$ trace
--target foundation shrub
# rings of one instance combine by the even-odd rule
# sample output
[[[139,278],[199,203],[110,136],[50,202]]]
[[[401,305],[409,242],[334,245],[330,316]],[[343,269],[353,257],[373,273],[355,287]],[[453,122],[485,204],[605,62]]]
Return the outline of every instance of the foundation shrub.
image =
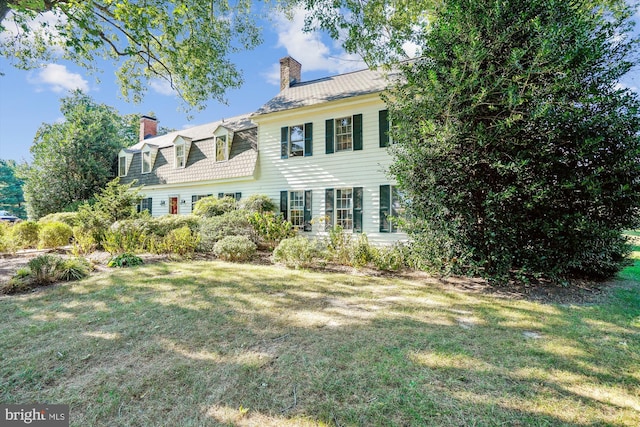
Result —
[[[12,226],[11,234],[11,238],[14,244],[18,248],[34,248],[38,245],[39,224],[32,221],[22,221]]]
[[[283,264],[290,268],[304,268],[311,267],[321,256],[321,243],[314,239],[309,239],[303,236],[295,236],[295,237],[283,239],[274,250],[273,255],[273,261]]]
[[[223,238],[214,245],[214,254],[219,258],[226,261],[241,262],[250,260],[255,253],[257,248],[255,243],[245,236],[228,236]]]
[[[38,222],[42,224],[53,222],[61,222],[66,224],[71,227],[79,226],[78,212],[59,212],[55,213],[49,214],[39,219]]]
[[[68,245],[73,235],[73,229],[67,223],[55,221],[40,223],[39,232],[38,248],[54,248]]]
[[[248,218],[250,214],[247,210],[235,210],[218,216],[202,218],[199,220],[198,232],[201,238],[197,250],[201,252],[212,252],[215,244],[224,237],[231,236],[245,236],[254,241],[258,238]]]
[[[276,207],[275,203],[271,200],[268,196],[260,194],[255,194],[248,197],[242,204],[243,209],[252,212],[257,212],[262,213],[267,212],[271,212],[275,211]]]
[[[197,201],[194,207],[193,214],[204,217],[212,217],[221,215],[227,212],[230,212],[238,208],[238,202],[232,197],[226,196],[218,199],[216,196],[208,196],[210,197],[205,197]]]
[[[266,212],[262,213],[258,212],[254,212],[248,218],[256,233],[260,244],[272,250],[278,245],[281,240],[294,236],[296,232],[292,227],[291,223],[283,218],[281,215],[277,215],[272,212]]]

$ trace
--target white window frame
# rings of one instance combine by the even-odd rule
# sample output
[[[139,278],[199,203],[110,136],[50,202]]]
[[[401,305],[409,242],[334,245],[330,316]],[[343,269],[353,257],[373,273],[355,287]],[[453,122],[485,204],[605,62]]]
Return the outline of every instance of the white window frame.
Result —
[[[353,115],[345,117],[334,119],[334,137],[335,145],[334,152],[347,151],[352,151],[354,143],[353,126]],[[348,119],[348,124],[343,124],[343,121],[347,121]]]
[[[288,146],[289,157],[305,157],[305,124],[298,125],[289,126],[288,135],[289,139],[288,143],[289,147]],[[300,138],[296,140],[297,144],[295,144],[301,148],[295,151],[296,154],[294,154],[293,145],[294,140],[293,137],[294,133],[294,129],[300,129]]]
[[[184,168],[186,165],[186,150],[185,143],[183,142],[179,142],[174,145],[175,163],[175,168]],[[178,153],[179,149],[180,151],[181,149],[182,153],[180,156]]]
[[[221,162],[228,161],[229,155],[228,134],[223,134],[225,135],[216,136],[215,141],[215,161],[217,162]],[[223,159],[219,159],[218,157],[219,147],[219,143],[220,145],[222,141],[224,144],[222,148],[223,148]]]
[[[354,227],[354,188],[339,188],[335,190],[334,203],[335,221],[334,225],[342,227],[343,230],[348,231],[353,231]]]
[[[127,160],[126,156],[119,156],[118,163],[118,174],[121,178],[122,177],[126,176],[127,172]],[[123,159],[124,161],[124,166],[123,163]]]
[[[304,229],[305,217],[304,219],[305,209],[305,190],[299,190],[297,191],[289,191],[288,214],[288,220],[292,224],[294,229],[298,229],[300,230]]]
[[[141,152],[141,170],[143,174],[150,173],[152,168],[151,167],[151,151],[150,149],[146,149]],[[148,170],[145,170],[145,157],[148,161]]]

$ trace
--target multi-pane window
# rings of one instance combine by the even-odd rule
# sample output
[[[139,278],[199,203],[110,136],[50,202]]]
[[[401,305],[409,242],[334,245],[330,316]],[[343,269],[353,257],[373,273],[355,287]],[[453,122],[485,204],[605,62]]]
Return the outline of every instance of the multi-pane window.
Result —
[[[185,148],[184,144],[179,144],[175,145],[175,157],[176,155],[175,162],[176,168],[183,168],[185,165]]]
[[[146,151],[142,151],[142,173],[149,173],[151,170],[151,151],[149,150],[144,150]]]
[[[396,186],[386,185],[380,185],[380,232],[394,232],[398,231],[397,219],[402,218],[405,214],[405,207],[401,204],[402,196],[400,191]]]
[[[289,156],[293,157],[296,156],[303,156],[304,152],[305,138],[304,125],[298,125],[289,127]]]
[[[341,227],[345,230],[353,230],[353,189],[349,188],[347,189],[336,189],[336,197],[335,201],[336,205],[336,225]]]
[[[126,157],[124,156],[120,156],[122,157],[119,157],[118,169],[119,173],[118,173],[121,177],[126,175]]]
[[[289,193],[289,213],[288,217],[290,221],[294,228],[299,229],[304,228],[304,207],[305,209],[304,191],[293,191]]]
[[[224,161],[228,160],[228,152],[227,135],[216,136],[216,162]]]
[[[139,206],[138,207],[138,212],[142,212],[146,210],[151,214],[152,212],[152,198],[143,198],[140,202]]]
[[[352,150],[353,146],[353,134],[352,117],[345,117],[343,118],[335,119],[335,127],[336,147],[336,151]]]

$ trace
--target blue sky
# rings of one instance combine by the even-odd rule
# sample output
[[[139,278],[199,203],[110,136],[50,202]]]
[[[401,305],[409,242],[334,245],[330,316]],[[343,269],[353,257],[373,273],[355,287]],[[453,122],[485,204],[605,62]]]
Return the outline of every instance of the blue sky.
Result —
[[[180,129],[254,111],[279,92],[279,71],[278,60],[288,54],[302,63],[302,77],[304,81],[364,68],[364,64],[357,57],[345,54],[337,42],[317,33],[302,33],[303,13],[296,13],[291,21],[276,15],[262,22],[264,43],[254,50],[235,55],[232,60],[244,71],[245,84],[239,89],[227,93],[228,105],[223,105],[212,100],[202,112],[191,112],[192,118],[188,119],[189,114],[178,109],[180,103],[166,86],[153,83],[141,104],[127,103],[120,98],[112,64],[106,62],[101,65],[103,72],[93,76],[83,69],[64,61],[48,64],[43,69],[26,71],[13,68],[6,59],[0,57],[0,71],[6,75],[0,77],[0,159],[10,159],[29,162],[31,158],[29,150],[37,130],[42,123],[51,123],[63,119],[59,109],[59,100],[72,89],[81,88],[97,101],[115,107],[121,114],[154,112],[163,127]],[[620,83],[637,91],[640,86],[640,70],[636,69]]]
[[[302,79],[309,80],[364,68],[364,63],[357,57],[345,54],[338,44],[326,37],[316,33],[306,34],[302,32],[303,13],[296,13],[291,21],[276,15],[262,22],[264,43],[253,51],[236,54],[232,59],[243,71],[245,82],[241,88],[227,92],[227,106],[212,100],[204,111],[187,113],[179,110],[180,102],[166,85],[153,83],[141,104],[128,103],[120,98],[112,64],[108,62],[100,63],[103,72],[93,75],[69,62],[64,61],[48,64],[42,69],[27,71],[15,69],[5,58],[0,58],[0,71],[6,75],[0,77],[0,159],[10,159],[29,162],[31,158],[29,150],[37,130],[44,123],[52,123],[62,119],[59,100],[75,88],[82,89],[98,102],[115,107],[121,114],[154,112],[161,126],[180,130],[184,128],[254,111],[279,92],[279,59],[289,54],[302,63]]]

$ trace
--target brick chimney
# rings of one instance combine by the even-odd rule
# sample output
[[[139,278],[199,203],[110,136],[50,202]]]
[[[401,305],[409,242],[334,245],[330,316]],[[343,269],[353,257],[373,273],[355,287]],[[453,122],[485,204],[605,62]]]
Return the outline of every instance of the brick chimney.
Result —
[[[301,64],[290,56],[280,59],[280,89],[281,91],[289,87],[293,84],[301,81]]]
[[[158,122],[156,118],[154,117],[143,115],[140,120],[140,127],[139,140],[142,141],[148,138],[153,137],[157,135],[157,126]]]

